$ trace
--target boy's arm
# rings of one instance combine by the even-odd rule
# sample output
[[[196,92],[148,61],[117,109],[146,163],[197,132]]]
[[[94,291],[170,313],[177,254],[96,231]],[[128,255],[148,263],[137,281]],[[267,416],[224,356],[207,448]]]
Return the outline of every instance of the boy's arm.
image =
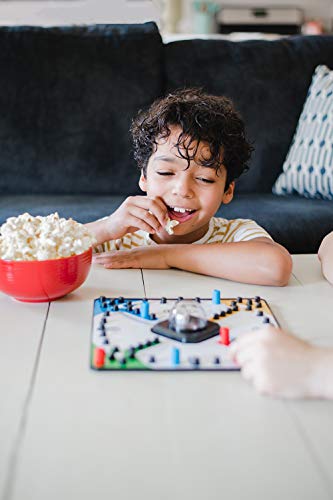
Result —
[[[286,249],[267,238],[256,238],[252,240],[234,243],[188,244],[162,244],[144,247],[140,247],[126,251],[118,251],[101,254],[94,256],[94,261],[108,268],[131,268],[164,269],[172,267],[184,270],[237,281],[262,285],[286,286],[290,276],[292,265],[291,257]]]
[[[333,231],[324,238],[320,246],[318,253],[318,257],[321,263],[321,267],[323,275],[332,285],[333,283]]]
[[[292,268],[292,261],[287,249],[267,238],[260,237],[251,240],[232,243],[222,243],[182,245],[173,245],[166,249],[166,261],[169,267],[174,267],[189,271],[247,283],[252,283],[263,285],[286,286],[288,282]]]
[[[95,246],[97,246],[111,239],[108,229],[107,230],[106,218],[98,220],[88,223],[85,224],[86,228],[90,231],[91,234],[93,234],[96,240]]]

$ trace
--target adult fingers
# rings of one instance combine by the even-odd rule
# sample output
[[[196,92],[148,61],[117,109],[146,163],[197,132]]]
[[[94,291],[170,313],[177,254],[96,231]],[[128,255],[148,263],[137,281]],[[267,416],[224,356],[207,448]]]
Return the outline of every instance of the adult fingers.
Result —
[[[247,347],[239,350],[234,356],[234,358],[238,365],[243,366],[250,361],[256,358],[256,347],[254,346],[249,346]]]
[[[279,330],[274,327],[270,325],[268,325],[256,330],[250,331],[244,334],[239,337],[232,343],[231,350],[235,352],[248,346],[256,343],[267,338],[271,335],[275,335]]]
[[[247,362],[241,369],[241,373],[244,379],[250,382],[252,382],[254,378],[255,375],[254,364],[250,362]]]

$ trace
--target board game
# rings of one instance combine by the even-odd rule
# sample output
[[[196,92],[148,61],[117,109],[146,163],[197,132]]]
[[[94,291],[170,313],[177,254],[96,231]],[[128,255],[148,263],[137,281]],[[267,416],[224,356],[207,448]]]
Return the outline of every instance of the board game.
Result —
[[[120,370],[127,371],[142,370],[159,371],[168,370],[172,371],[191,370],[238,370],[239,368],[229,356],[229,346],[237,337],[268,324],[278,327],[278,323],[267,302],[259,296],[246,298],[222,298],[219,290],[214,290],[211,298],[196,297],[192,299],[179,298],[146,298],[100,297],[94,300],[91,340],[90,364],[92,369],[101,370]]]

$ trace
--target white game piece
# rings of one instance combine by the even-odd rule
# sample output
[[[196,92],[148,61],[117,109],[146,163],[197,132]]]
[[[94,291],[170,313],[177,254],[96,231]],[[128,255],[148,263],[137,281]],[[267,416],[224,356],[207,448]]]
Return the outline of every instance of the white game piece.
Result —
[[[195,332],[201,330],[205,328],[207,324],[206,314],[201,304],[194,301],[185,301],[183,300],[175,303],[169,315],[169,327],[177,332],[187,331],[188,332]]]
[[[179,224],[179,221],[175,220],[170,220],[172,219],[168,218],[168,221],[165,227],[166,232],[170,235],[174,234],[173,228]]]

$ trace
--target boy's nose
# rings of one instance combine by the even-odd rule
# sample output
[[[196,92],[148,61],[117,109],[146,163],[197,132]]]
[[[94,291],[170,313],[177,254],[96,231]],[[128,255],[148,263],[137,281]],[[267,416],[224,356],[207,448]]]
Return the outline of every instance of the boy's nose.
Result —
[[[177,195],[183,198],[192,198],[193,196],[193,192],[190,181],[189,179],[183,178],[184,179],[179,179],[175,182],[172,190],[172,194]]]

